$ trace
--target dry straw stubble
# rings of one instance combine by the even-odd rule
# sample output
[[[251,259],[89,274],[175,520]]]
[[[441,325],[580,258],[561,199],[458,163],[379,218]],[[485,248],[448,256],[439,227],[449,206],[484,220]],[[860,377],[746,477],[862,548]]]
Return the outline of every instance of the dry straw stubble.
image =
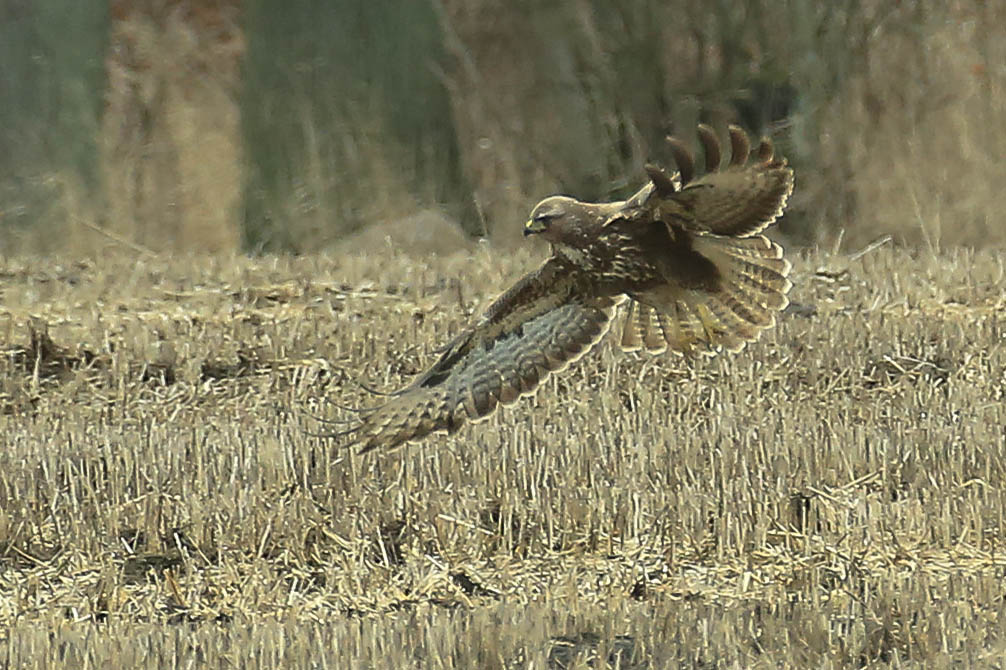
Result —
[[[0,481],[0,616],[8,627],[6,654],[12,665],[42,668],[72,661],[148,665],[238,654],[248,668],[316,662],[365,667],[544,667],[621,649],[652,668],[678,663],[857,667],[875,661],[987,663],[1001,655],[1003,472],[1002,256],[990,252],[914,257],[899,249],[882,248],[855,260],[813,255],[795,264],[794,307],[763,340],[736,356],[696,361],[620,354],[609,341],[534,396],[480,425],[390,454],[363,458],[305,434],[300,409],[338,419],[349,417],[323,400],[354,404],[365,399],[353,379],[391,389],[429,362],[438,346],[501,288],[536,262],[529,252],[495,258],[480,252],[430,260],[320,257],[49,264],[11,260],[4,266]],[[29,324],[47,333],[55,350],[30,337]]]

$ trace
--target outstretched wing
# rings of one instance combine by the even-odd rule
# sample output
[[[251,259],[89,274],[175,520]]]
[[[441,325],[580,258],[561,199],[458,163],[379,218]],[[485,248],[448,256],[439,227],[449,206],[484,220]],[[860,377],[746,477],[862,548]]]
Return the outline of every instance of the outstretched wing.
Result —
[[[775,323],[776,314],[788,304],[787,294],[791,286],[788,276],[791,267],[777,244],[760,235],[742,238],[697,234],[679,234],[684,242],[665,252],[662,261],[655,263],[667,280],[645,291],[633,292],[625,314],[620,343],[625,351],[643,348],[652,353],[660,353],[667,349],[680,353],[699,353],[712,354],[721,348],[736,352]]]
[[[750,146],[746,133],[734,126],[730,127],[731,157],[729,164],[721,169],[721,148],[713,130],[707,126],[699,126],[699,136],[705,152],[706,173],[697,178],[692,153],[676,138],[668,138],[679,172],[671,176],[655,166],[646,166],[651,182],[627,203],[625,219],[641,225],[664,224],[668,233],[664,243],[646,251],[665,282],[644,292],[632,293],[623,325],[621,343],[626,350],[643,348],[655,353],[669,348],[675,351],[712,353],[721,348],[737,351],[775,322],[775,314],[788,304],[790,262],[784,260],[781,247],[758,234],[780,216],[793,189],[793,173],[784,159],[775,159],[771,141],[761,140],[755,161],[748,163]]]
[[[477,322],[457,336],[434,365],[386,403],[369,411],[357,429],[353,442],[364,452],[378,448],[391,448],[438,430],[455,431],[466,421],[475,421],[487,417],[501,404],[509,404],[534,391],[549,374],[562,369],[588,351],[607,331],[616,301],[613,297],[593,295],[589,276],[559,257],[552,257],[536,271],[527,275],[495,301]]]
[[[764,137],[757,148],[755,160],[749,163],[750,142],[743,130],[736,126],[730,126],[731,157],[729,163],[722,165],[722,150],[714,131],[709,126],[699,125],[698,134],[705,153],[705,173],[696,178],[695,163],[692,153],[679,138],[669,137],[668,142],[680,172],[670,176],[660,168],[652,165],[645,166],[651,182],[628,202],[632,211],[628,218],[662,221],[669,225],[677,225],[688,231],[735,237],[746,237],[759,233],[781,215],[793,190],[793,172],[784,159],[775,159],[773,143]]]

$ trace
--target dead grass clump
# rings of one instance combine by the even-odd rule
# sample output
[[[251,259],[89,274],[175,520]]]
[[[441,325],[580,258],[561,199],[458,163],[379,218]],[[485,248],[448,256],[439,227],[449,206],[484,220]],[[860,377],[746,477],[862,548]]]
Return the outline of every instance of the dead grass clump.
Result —
[[[417,213],[392,218],[374,220],[354,233],[342,236],[335,247],[336,253],[356,254],[360,249],[375,250],[384,247],[391,252],[402,253],[417,259],[424,259],[436,255],[449,255],[472,250],[476,242],[460,228],[457,222],[434,210],[424,210]]]
[[[29,325],[29,342],[27,347],[22,349],[9,349],[8,353],[15,364],[20,366],[26,374],[31,375],[37,384],[41,379],[62,379],[73,372],[96,362],[97,355],[83,347],[76,353],[70,353],[67,349],[56,344],[49,335],[46,324],[36,321]]]

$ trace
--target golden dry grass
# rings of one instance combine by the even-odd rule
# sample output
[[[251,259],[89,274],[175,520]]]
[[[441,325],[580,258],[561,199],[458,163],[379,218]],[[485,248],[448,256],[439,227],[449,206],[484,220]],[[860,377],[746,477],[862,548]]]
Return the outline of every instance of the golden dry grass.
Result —
[[[495,256],[485,249],[436,258],[388,257],[386,249],[339,257],[184,259],[110,257],[84,263],[9,257],[0,266],[0,611],[0,659],[9,667],[158,667],[194,664],[247,667],[584,668],[594,653],[626,667],[996,667],[1003,657],[1006,379],[1002,253],[958,251],[937,257],[884,247],[858,258],[814,255],[797,260],[792,310],[761,341],[735,356],[697,361],[621,354],[608,341],[530,399],[474,427],[390,454],[359,456],[303,432],[307,413],[346,416],[325,402],[370,403],[353,379],[392,389],[429,362],[437,348],[488,300],[536,262],[533,252]]]

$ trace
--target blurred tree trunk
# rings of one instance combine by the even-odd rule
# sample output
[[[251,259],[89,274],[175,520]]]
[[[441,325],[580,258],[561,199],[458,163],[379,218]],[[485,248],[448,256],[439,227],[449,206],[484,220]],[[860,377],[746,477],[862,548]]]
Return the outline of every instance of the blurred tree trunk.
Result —
[[[597,199],[610,177],[599,164],[601,123],[583,89],[575,45],[576,33],[564,5],[542,6],[532,3],[511,4],[460,0],[437,0],[449,56],[444,73],[453,108],[453,119],[463,162],[483,228],[497,244],[523,244],[522,224],[535,201],[559,189],[562,173],[569,172],[567,195]]]
[[[101,133],[101,166],[107,192],[108,228],[154,251],[223,251],[237,249],[241,243],[240,214],[242,151],[237,97],[244,43],[240,26],[241,0],[110,0],[110,44],[106,55],[107,91]]]

